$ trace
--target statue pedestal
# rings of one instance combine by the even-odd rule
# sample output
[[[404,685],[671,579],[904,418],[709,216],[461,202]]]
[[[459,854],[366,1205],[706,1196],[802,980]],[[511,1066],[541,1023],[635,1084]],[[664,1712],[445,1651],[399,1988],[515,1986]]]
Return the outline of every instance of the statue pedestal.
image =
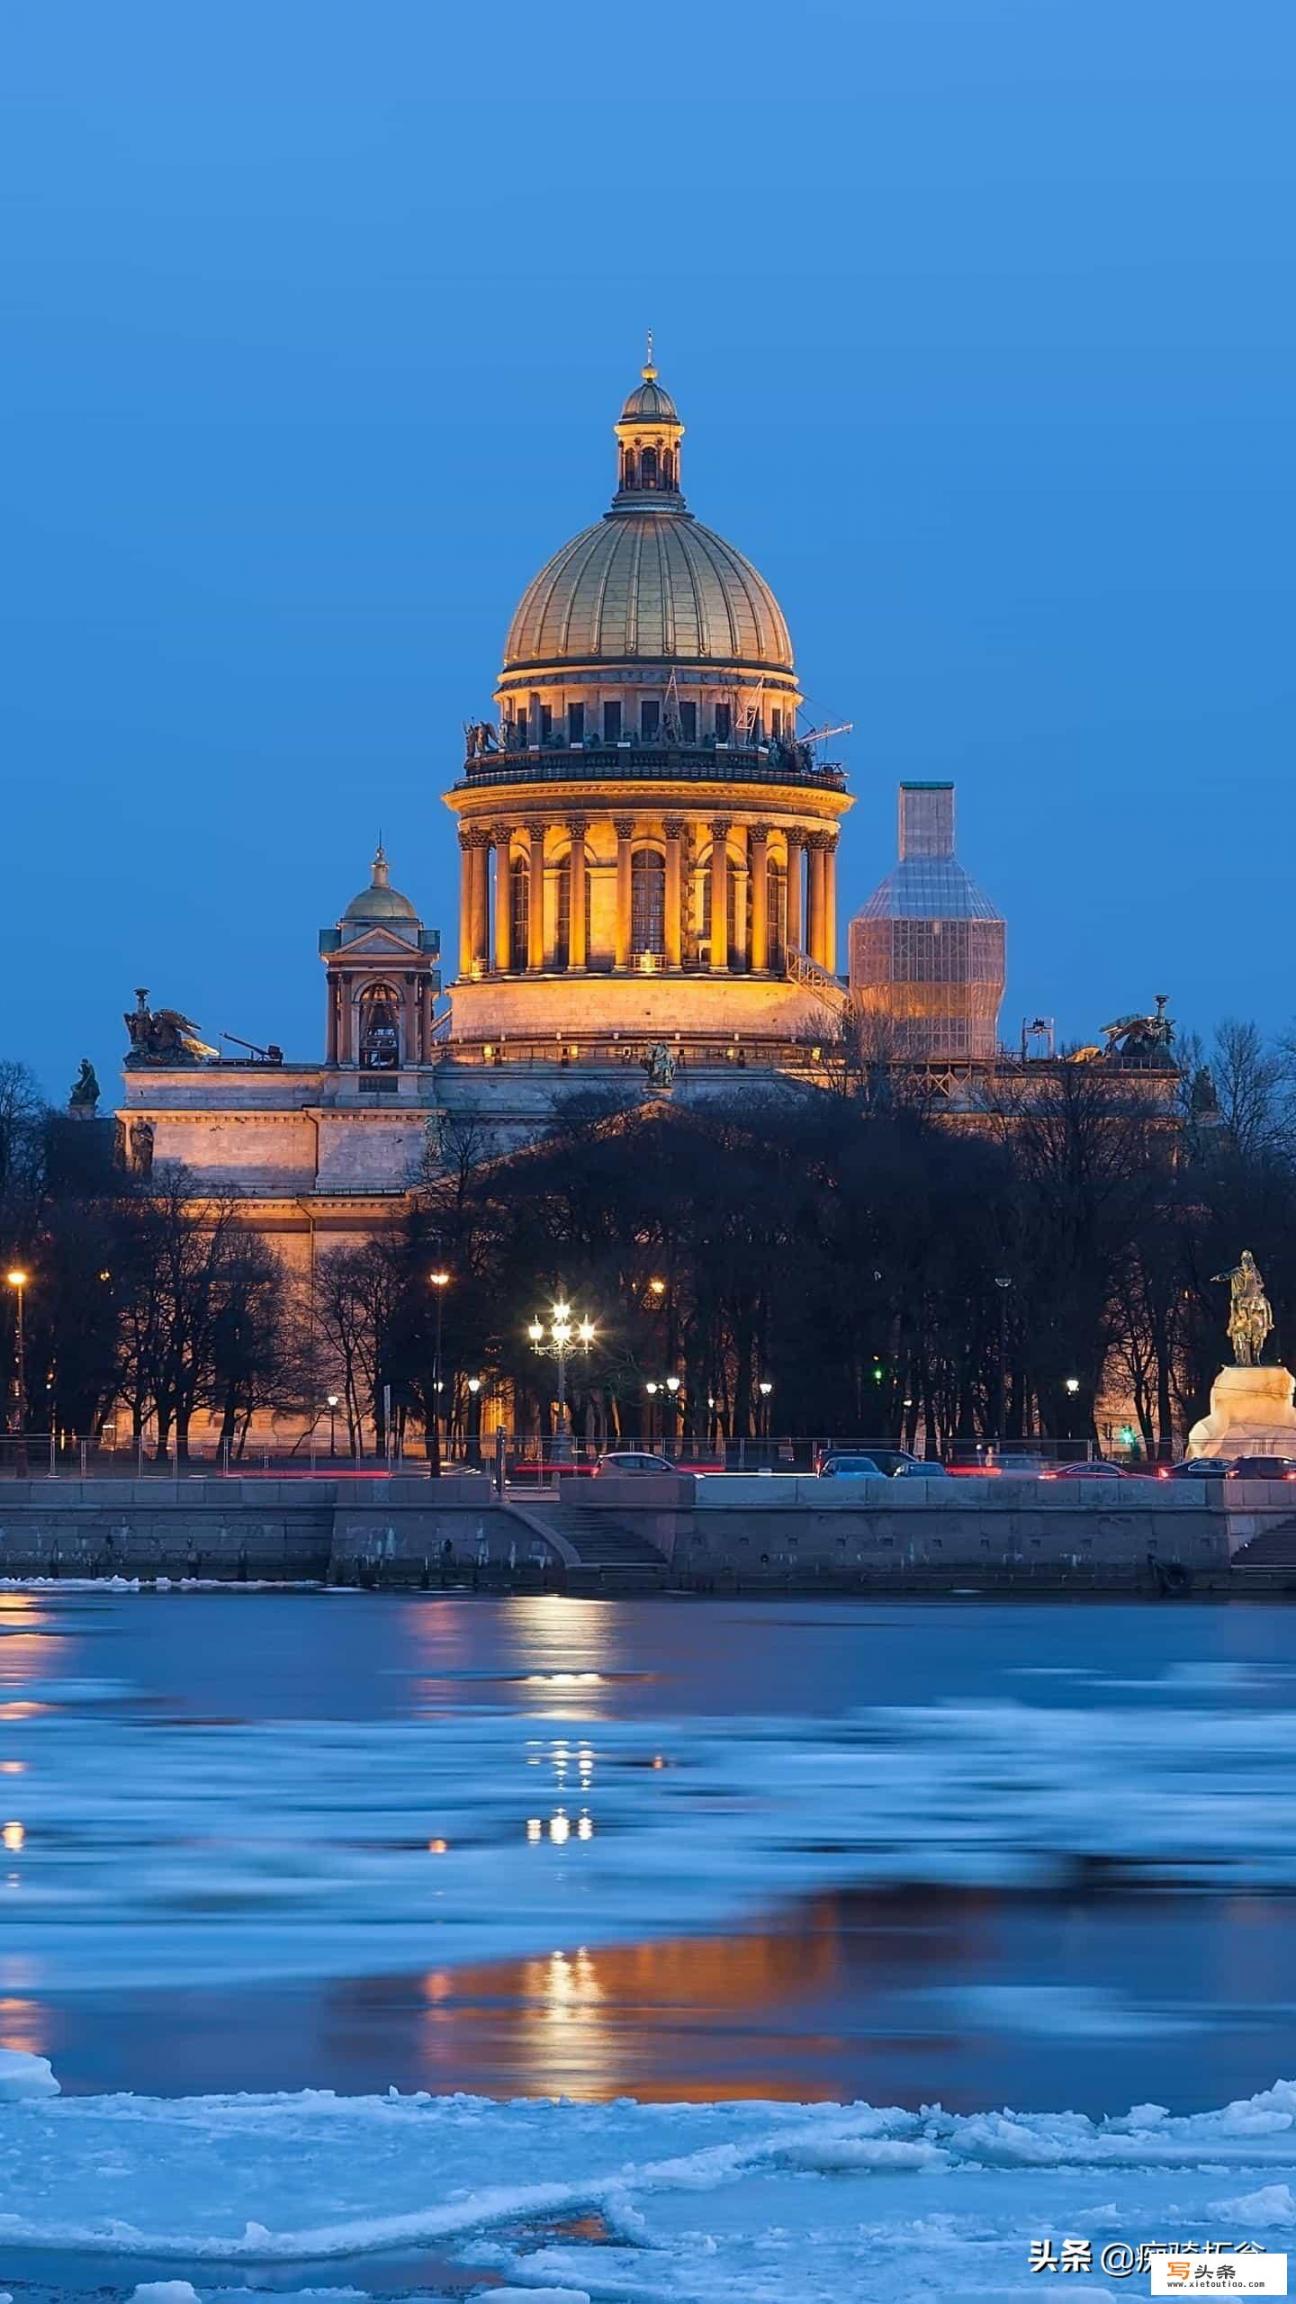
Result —
[[[1294,1378],[1284,1366],[1226,1366],[1221,1369],[1212,1387],[1210,1414],[1193,1425],[1188,1438],[1188,1457],[1278,1456],[1296,1458],[1296,1408],[1293,1404]]]

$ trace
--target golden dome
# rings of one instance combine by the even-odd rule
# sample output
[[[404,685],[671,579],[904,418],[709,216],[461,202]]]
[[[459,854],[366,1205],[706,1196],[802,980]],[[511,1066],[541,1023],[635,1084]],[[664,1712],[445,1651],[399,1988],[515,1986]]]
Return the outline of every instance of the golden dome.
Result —
[[[620,421],[624,423],[646,422],[676,424],[678,420],[678,411],[671,395],[656,379],[656,371],[645,368],[642,382],[629,393],[623,405]]]
[[[773,592],[750,563],[728,543],[677,507],[643,508],[641,497],[633,510],[619,508],[566,544],[530,583],[514,615],[506,644],[504,674],[542,665],[655,660],[760,667],[793,673],[793,651],[788,629]]]
[[[672,398],[658,381],[650,350],[641,383],[630,392],[617,424],[620,485],[609,513],[563,546],[528,586],[515,612],[506,643],[503,677],[548,667],[633,662],[695,663],[795,674],[789,630],[771,589],[744,555],[689,514],[679,490],[679,445],[684,429]]]

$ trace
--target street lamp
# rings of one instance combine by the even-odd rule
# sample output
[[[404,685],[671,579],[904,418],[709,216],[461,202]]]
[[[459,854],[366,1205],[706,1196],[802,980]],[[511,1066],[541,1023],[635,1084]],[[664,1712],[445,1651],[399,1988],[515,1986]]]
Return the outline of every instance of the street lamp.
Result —
[[[1075,1377],[1068,1377],[1065,1381],[1065,1388],[1067,1393],[1073,1396],[1079,1393],[1080,1387],[1080,1380]]]
[[[443,1313],[444,1293],[450,1281],[450,1273],[443,1269],[435,1269],[428,1275],[429,1283],[435,1292],[436,1319],[433,1373],[433,1395],[429,1434],[430,1445],[428,1451],[430,1476],[437,1477],[441,1470],[440,1439],[440,1411]]]
[[[548,1323],[539,1314],[530,1322],[527,1332],[536,1354],[555,1361],[558,1385],[559,1437],[566,1439],[567,1407],[566,1377],[568,1360],[578,1350],[587,1354],[596,1337],[596,1327],[588,1317],[577,1318],[570,1303],[562,1299],[553,1304]]]
[[[763,1418],[764,1436],[768,1439],[770,1423],[770,1400],[773,1388],[772,1382],[768,1379],[759,1381],[758,1389],[763,1405]]]
[[[326,1397],[326,1403],[329,1413],[330,1439],[330,1458],[335,1458],[335,1426],[336,1412],[339,1402],[339,1396],[330,1392]]]
[[[11,1389],[12,1407],[11,1427],[16,1435],[15,1470],[18,1477],[25,1477],[28,1469],[24,1428],[26,1395],[24,1305],[28,1274],[22,1268],[11,1268],[5,1275],[7,1285],[14,1291],[16,1303],[14,1364]]]

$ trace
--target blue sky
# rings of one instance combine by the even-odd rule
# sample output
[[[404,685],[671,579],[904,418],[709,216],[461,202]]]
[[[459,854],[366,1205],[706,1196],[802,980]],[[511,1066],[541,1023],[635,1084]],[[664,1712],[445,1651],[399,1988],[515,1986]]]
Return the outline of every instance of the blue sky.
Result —
[[[1054,0],[697,0],[629,13],[573,4],[225,0],[220,9],[14,2],[0,58],[0,736],[4,849],[2,1054],[28,1057],[59,1096],[88,1052],[110,1091],[134,984],[201,1022],[313,1058],[323,1043],[317,934],[363,881],[380,821],[400,884],[453,948],[457,853],[440,794],[457,771],[462,720],[486,711],[510,607],[537,565],[608,500],[614,416],[650,324],[684,416],[690,506],[749,553],[782,598],[815,714],[855,721],[845,752],[857,798],[842,859],[847,914],[893,860],[895,784],[906,776],[957,780],[963,857],[1009,918],[1008,1037],[1040,1010],[1074,1038],[1165,990],[1184,1026],[1239,1012],[1277,1029],[1296,1011],[1286,956],[1296,825],[1292,772],[1296,356],[1296,20],[1288,1]]]

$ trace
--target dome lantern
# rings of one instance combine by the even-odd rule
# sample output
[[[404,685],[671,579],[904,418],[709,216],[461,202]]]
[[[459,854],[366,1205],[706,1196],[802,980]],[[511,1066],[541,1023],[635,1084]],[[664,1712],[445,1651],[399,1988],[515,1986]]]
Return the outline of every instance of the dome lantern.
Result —
[[[618,445],[618,487],[612,510],[638,508],[644,498],[670,498],[678,509],[684,507],[680,487],[680,449],[684,428],[671,394],[661,385],[653,356],[652,331],[648,332],[647,357],[641,371],[641,382],[627,396],[614,429]]]

